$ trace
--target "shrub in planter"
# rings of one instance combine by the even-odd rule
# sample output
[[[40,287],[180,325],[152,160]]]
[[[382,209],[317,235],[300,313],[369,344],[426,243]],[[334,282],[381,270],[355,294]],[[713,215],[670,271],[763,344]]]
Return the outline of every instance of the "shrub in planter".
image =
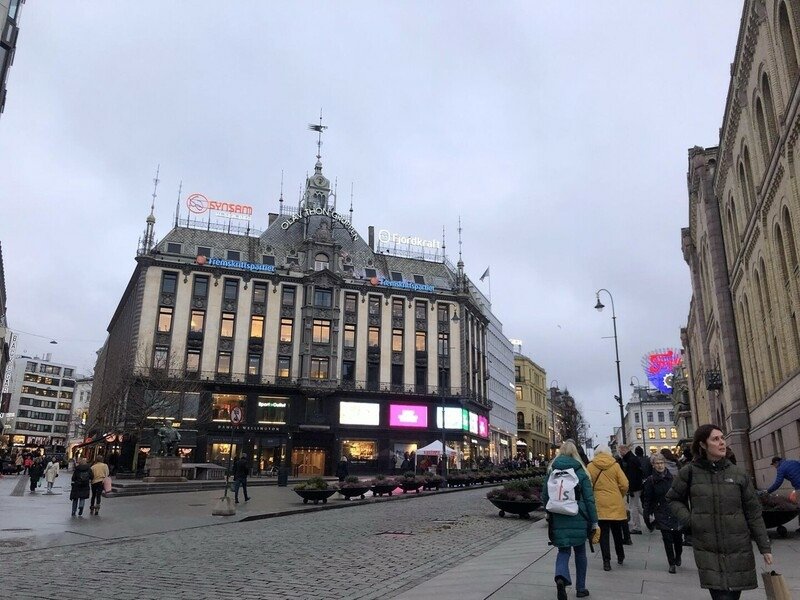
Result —
[[[437,474],[426,474],[424,477],[424,482],[423,489],[427,489],[429,490],[434,489],[438,490],[444,483],[444,478]]]
[[[293,489],[303,500],[304,505],[312,500],[316,504],[321,501],[323,504],[327,503],[327,499],[337,491],[337,485],[329,483],[321,477],[313,477],[300,484],[296,485]]]
[[[530,512],[541,506],[541,486],[536,485],[532,479],[511,482],[504,485],[500,488],[495,488],[487,493],[487,497],[494,505],[500,509],[499,514],[502,518],[507,512],[520,515],[521,518],[528,518]]]
[[[362,500],[365,498],[364,494],[370,490],[370,482],[360,481],[357,476],[347,476],[344,481],[339,484],[339,492],[345,499],[349,499],[360,496]]]
[[[388,478],[383,475],[378,475],[369,482],[373,496],[382,496],[385,494],[391,496],[393,491],[399,486],[395,478]]]
[[[404,494],[411,491],[419,492],[419,488],[423,486],[425,482],[425,477],[415,475],[414,472],[407,472],[401,477],[397,479],[397,485],[402,489]]]

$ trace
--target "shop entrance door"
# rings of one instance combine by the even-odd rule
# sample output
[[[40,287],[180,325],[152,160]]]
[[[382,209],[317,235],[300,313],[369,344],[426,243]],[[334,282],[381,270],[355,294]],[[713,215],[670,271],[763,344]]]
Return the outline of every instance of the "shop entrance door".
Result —
[[[293,475],[298,476],[322,476],[325,472],[325,466],[328,454],[327,450],[321,448],[301,447],[293,449],[292,456]]]

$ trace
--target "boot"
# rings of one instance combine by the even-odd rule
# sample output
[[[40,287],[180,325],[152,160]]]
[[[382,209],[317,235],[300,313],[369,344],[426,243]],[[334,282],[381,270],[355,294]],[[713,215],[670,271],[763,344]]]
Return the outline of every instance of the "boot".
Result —
[[[99,515],[100,505],[96,505],[94,509],[94,515],[97,516]]]
[[[566,590],[566,583],[563,577],[558,576],[560,577],[556,577],[557,591],[557,600],[567,600],[568,598]]]
[[[673,564],[672,563],[669,567],[668,572],[671,574],[675,574],[676,572],[676,566]]]
[[[609,571],[613,570],[611,568],[610,560],[605,560],[604,558],[603,563],[603,567],[604,571]]]

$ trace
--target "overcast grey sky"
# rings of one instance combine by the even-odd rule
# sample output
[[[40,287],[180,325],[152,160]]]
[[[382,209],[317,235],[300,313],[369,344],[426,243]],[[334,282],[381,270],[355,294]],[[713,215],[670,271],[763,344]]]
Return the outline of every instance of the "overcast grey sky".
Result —
[[[325,113],[324,171],[348,197],[351,181],[355,189],[355,226],[365,238],[368,224],[435,239],[446,225],[450,255],[456,251],[457,217],[462,215],[464,263],[474,280],[490,265],[493,304],[508,337],[523,339],[523,350],[582,403],[594,433],[606,438],[618,421],[613,341],[610,309],[599,314],[593,309],[597,288],[611,289],[616,303],[624,395],[632,374],[645,381],[639,359],[649,350],[680,345],[679,330],[686,322],[691,289],[680,247],[680,228],[687,225],[687,148],[717,145],[742,5],[734,0],[631,2],[336,2],[194,1],[80,2],[36,0],[24,4],[15,63],[9,75],[6,110],[0,119],[0,205],[10,327],[59,340],[57,347],[40,338],[21,335],[18,351],[54,352],[54,358],[88,370],[133,268],[137,240],[144,228],[156,165],[162,165],[156,212],[158,238],[168,231],[181,179],[185,190],[256,206],[255,227],[265,228],[267,213],[276,209],[281,173],[285,170],[285,194],[292,205],[315,158],[315,138],[305,127]]]

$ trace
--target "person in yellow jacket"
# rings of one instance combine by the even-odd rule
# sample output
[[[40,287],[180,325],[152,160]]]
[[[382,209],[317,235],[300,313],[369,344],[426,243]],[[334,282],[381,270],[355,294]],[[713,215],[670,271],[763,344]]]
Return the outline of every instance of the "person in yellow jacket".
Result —
[[[627,521],[627,516],[625,500],[629,485],[628,480],[607,446],[601,445],[596,448],[594,458],[587,468],[593,486],[600,530],[600,545],[604,570],[610,571],[610,536],[613,535],[618,565],[622,565],[625,557],[623,542],[623,533],[622,524]]]
[[[98,515],[103,491],[103,480],[109,476],[109,471],[108,466],[104,463],[102,455],[98,455],[95,460],[91,468],[92,477],[91,484],[90,514],[94,515]]]

